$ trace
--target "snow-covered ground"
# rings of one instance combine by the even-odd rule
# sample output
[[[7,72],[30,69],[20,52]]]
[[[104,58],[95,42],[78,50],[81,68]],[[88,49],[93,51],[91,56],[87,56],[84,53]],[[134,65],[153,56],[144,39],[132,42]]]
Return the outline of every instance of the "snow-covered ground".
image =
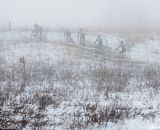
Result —
[[[160,73],[159,67],[160,49],[160,38],[155,33],[153,39],[146,37],[143,42],[129,42],[123,37],[112,34],[102,34],[104,41],[104,45],[109,47],[114,51],[119,44],[120,40],[124,40],[128,47],[127,57],[131,60],[138,61],[145,61],[146,64],[139,64],[111,62],[102,58],[95,56],[83,54],[82,50],[71,45],[69,47],[66,43],[57,42],[64,40],[62,33],[46,33],[48,42],[36,42],[30,39],[30,33],[26,32],[0,32],[0,39],[1,43],[0,48],[0,75],[1,94],[0,98],[1,104],[0,111],[5,112],[11,112],[9,119],[20,122],[24,119],[27,123],[24,125],[23,130],[28,130],[39,127],[43,130],[63,130],[69,129],[78,130],[80,129],[93,130],[151,130],[160,129],[160,95],[159,91],[160,83],[159,79]],[[87,33],[86,40],[92,45],[98,33]],[[24,56],[26,62],[25,67],[25,74],[23,66],[18,60]],[[94,122],[91,117],[95,114],[101,122],[95,121]],[[101,118],[100,113],[105,113],[108,109],[108,114],[105,118]],[[77,34],[73,34],[74,41],[77,41]],[[22,85],[24,81],[24,73],[25,75],[25,86]],[[116,113],[114,116],[110,113],[114,111]],[[96,109],[92,110],[93,105]],[[118,118],[118,113],[121,116]]]

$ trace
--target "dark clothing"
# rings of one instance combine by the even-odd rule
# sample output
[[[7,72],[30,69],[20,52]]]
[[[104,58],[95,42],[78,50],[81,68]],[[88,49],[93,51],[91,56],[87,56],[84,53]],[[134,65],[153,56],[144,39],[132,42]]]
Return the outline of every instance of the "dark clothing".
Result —
[[[42,39],[42,35],[43,31],[42,27],[36,24],[34,26],[33,34],[32,35],[35,39],[40,40]]]
[[[41,26],[37,25],[35,25],[35,27],[33,31],[35,34],[40,35],[42,34],[43,30]]]
[[[126,52],[127,50],[124,44],[120,44],[118,47],[118,48],[115,49],[118,50],[120,54],[122,54]]]
[[[103,41],[101,37],[97,37],[96,41],[95,42],[96,46],[100,49],[102,49],[103,45]]]
[[[85,45],[85,34],[81,29],[78,33],[78,35],[80,42],[81,45]]]
[[[72,40],[71,36],[71,32],[68,30],[66,30],[64,35],[67,41],[67,42],[71,42]]]

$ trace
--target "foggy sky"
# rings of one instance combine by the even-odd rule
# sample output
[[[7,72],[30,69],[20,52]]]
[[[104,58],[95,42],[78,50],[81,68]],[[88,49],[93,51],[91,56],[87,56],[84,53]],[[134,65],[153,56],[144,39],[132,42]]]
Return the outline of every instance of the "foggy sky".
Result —
[[[73,26],[77,27],[82,26],[82,27],[89,26],[112,27],[125,28],[146,27],[151,28],[149,27],[158,28],[160,25],[160,0],[0,0],[0,25],[6,25],[10,19],[12,24],[17,25],[31,25],[35,23],[46,25],[57,26],[62,26],[60,25],[69,26]]]

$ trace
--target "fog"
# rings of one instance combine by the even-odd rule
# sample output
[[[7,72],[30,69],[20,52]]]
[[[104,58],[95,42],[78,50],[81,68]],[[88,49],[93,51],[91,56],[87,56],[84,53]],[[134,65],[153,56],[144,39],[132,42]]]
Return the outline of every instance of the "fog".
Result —
[[[144,29],[146,28],[151,29],[155,29],[160,28],[160,0],[0,0],[0,22],[1,26],[6,25],[7,26],[9,19],[14,26],[22,25],[20,26],[28,25],[32,25],[35,23],[43,25],[49,25],[54,27],[59,26],[82,27],[101,27],[112,28],[127,29],[125,28],[131,29],[140,28]]]

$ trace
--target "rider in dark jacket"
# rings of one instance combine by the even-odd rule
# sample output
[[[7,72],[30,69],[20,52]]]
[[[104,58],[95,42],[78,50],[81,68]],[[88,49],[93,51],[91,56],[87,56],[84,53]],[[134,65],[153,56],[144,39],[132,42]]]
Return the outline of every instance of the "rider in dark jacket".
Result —
[[[67,42],[72,42],[71,31],[68,29],[66,29],[64,33],[65,39],[66,37]]]
[[[119,54],[122,54],[126,52],[127,50],[125,45],[123,41],[121,41],[120,44],[115,50],[119,52]]]
[[[43,30],[41,26],[37,24],[34,24],[34,28],[33,32],[35,36],[35,37],[39,37],[40,38],[42,36]]]
[[[95,42],[96,46],[100,49],[102,49],[103,45],[103,39],[99,36],[101,35],[98,35]]]
[[[81,46],[82,45],[85,45],[85,31],[84,33],[83,29],[80,28],[79,32],[78,33],[78,37],[80,41]]]

